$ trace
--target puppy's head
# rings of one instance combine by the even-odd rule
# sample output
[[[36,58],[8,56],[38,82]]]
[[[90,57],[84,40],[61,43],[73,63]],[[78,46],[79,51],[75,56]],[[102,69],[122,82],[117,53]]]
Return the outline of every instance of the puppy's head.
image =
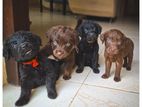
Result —
[[[120,31],[116,29],[112,29],[108,31],[107,31],[102,34],[101,34],[100,38],[103,44],[105,41],[106,51],[107,53],[113,55],[118,54],[120,50],[123,46],[124,41],[125,43],[126,38],[124,34]]]
[[[77,49],[78,40],[77,33],[71,28],[67,26],[57,25],[59,26],[55,26],[51,28],[50,28],[46,34],[46,35],[48,38],[48,43],[52,46],[53,54],[56,58],[60,59],[64,59],[69,56],[72,51],[76,49]]]
[[[78,21],[78,25],[77,23],[76,29],[79,34],[79,36],[80,36],[82,40],[84,40],[88,43],[93,43],[97,40],[98,36],[101,32],[102,31],[102,27],[98,24],[93,21],[89,20],[85,20],[81,19],[79,20]]]
[[[8,39],[4,41],[3,54],[3,55],[7,60],[11,57],[14,57],[17,62],[21,62],[30,60],[36,56],[40,48],[41,43],[41,39],[36,35],[31,33],[32,32],[26,31],[19,31],[12,34]]]

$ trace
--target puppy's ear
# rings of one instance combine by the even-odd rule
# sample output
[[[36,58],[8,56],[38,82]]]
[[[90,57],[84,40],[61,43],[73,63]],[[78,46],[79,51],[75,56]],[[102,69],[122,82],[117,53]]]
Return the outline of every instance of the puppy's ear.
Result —
[[[74,36],[75,38],[75,42],[74,47],[77,53],[78,53],[78,49],[79,39],[77,32],[76,31]]]
[[[75,29],[77,32],[78,36],[82,37],[83,33],[83,31],[82,24],[81,24]]]
[[[83,18],[79,18],[77,21],[77,24],[75,28],[76,29],[80,26],[83,21]]]
[[[98,24],[96,24],[97,28],[97,33],[100,34],[101,34],[102,30],[102,27]]]
[[[4,41],[3,48],[3,55],[7,61],[8,60],[9,60],[12,55],[11,56],[10,46],[9,39],[8,39]]]
[[[104,43],[108,34],[106,31],[105,33],[104,33],[100,35],[100,40],[102,41],[102,45]]]
[[[55,29],[53,27],[49,29],[46,33],[47,34],[45,34],[48,40],[48,43],[51,43],[52,39],[52,35],[55,33]]]
[[[39,46],[42,46],[42,42],[40,37],[36,35],[34,35],[34,38],[36,42]]]
[[[105,37],[104,39],[104,34],[101,34],[100,37],[101,42],[102,40],[102,45],[104,43]]]

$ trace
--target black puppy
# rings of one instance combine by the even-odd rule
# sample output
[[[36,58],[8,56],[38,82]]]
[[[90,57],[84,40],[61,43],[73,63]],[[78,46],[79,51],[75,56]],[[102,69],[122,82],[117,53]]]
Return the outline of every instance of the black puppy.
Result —
[[[4,50],[3,54],[4,56],[7,60],[11,57],[14,57],[15,59],[19,64],[19,73],[21,88],[21,94],[19,98],[16,102],[15,104],[16,106],[20,106],[24,105],[28,103],[30,99],[32,89],[38,87],[38,86],[46,84],[46,85],[48,92],[48,97],[52,99],[56,98],[57,96],[56,88],[55,86],[56,82],[59,77],[59,71],[60,67],[59,62],[48,58],[48,52],[43,48],[40,52],[41,39],[36,35],[28,31],[18,31],[20,32],[13,33],[10,38],[5,41],[4,46]]]
[[[81,73],[84,69],[84,66],[90,66],[93,70],[94,73],[99,73],[98,65],[99,67],[98,61],[99,57],[98,50],[99,52],[99,47],[97,39],[98,39],[98,35],[100,34],[102,29],[100,25],[94,22],[95,21],[87,20],[79,19],[76,28],[75,28],[79,35],[80,39],[78,47],[79,51],[77,54],[76,59],[76,60],[78,67],[76,71],[77,73]]]

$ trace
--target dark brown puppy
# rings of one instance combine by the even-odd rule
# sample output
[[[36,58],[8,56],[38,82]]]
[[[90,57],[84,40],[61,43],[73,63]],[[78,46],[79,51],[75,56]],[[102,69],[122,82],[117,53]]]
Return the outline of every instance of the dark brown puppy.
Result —
[[[53,56],[58,60],[61,61],[63,61],[63,74],[64,72],[63,77],[66,81],[67,80],[71,78],[71,74],[75,65],[75,51],[77,50],[78,40],[77,34],[75,30],[70,27],[66,26],[58,25],[59,26],[55,26],[49,29],[47,33],[46,32],[48,39],[48,46],[50,46],[52,51]]]
[[[105,43],[105,50],[104,54],[105,58],[105,72],[102,76],[103,79],[104,77],[104,79],[109,77],[110,75],[110,69],[113,61],[114,63],[115,61],[116,67],[116,68],[114,80],[115,81],[117,82],[121,80],[120,77],[121,69],[123,65],[124,68],[125,66],[127,70],[131,70],[131,66],[133,58],[133,54],[134,44],[132,40],[128,38],[120,31],[116,29],[112,29],[108,31],[107,31],[100,36],[100,38],[103,44],[104,41]],[[123,62],[124,59],[124,64]]]

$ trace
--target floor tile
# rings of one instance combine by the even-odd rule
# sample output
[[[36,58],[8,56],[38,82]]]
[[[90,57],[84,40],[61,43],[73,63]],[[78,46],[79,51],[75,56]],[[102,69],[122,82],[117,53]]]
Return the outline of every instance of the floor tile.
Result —
[[[72,103],[70,107],[139,107],[139,97],[138,97],[139,95],[135,93],[130,93],[117,90],[108,89],[104,88],[96,87],[85,85],[83,85],[79,91],[77,95]]]
[[[40,87],[34,90],[34,91],[31,98],[30,102],[26,105],[23,107],[46,107],[44,106],[53,107],[68,107],[81,85],[81,84],[74,83],[70,82],[58,81],[57,86],[58,97],[55,99],[49,99],[47,96],[47,92],[45,86]],[[8,87],[4,87],[3,97],[4,95],[3,101],[4,107],[15,107],[14,104],[17,99],[18,99],[20,93],[20,89],[19,87],[15,87],[10,85]]]
[[[20,87],[10,85],[6,85],[5,87],[4,85],[3,92],[3,107],[15,107],[15,105],[14,105],[16,100],[18,99],[20,92]]]
[[[92,72],[91,71],[87,78],[85,82],[83,83],[90,85],[94,85],[99,86],[112,88],[128,91],[139,92],[139,63],[138,61],[134,61],[132,66],[132,70],[130,71],[125,70],[127,69],[122,68],[121,75],[121,80],[120,82],[116,82],[113,80],[114,76],[115,66],[114,64],[112,65],[111,74],[109,78],[107,79],[102,79],[101,77],[105,70],[105,66],[104,63],[100,63],[100,74],[96,74]]]
[[[91,68],[89,67],[85,67],[83,72],[81,73],[76,73],[76,68],[74,71],[71,76],[71,79],[67,80],[64,80],[62,75],[59,80],[62,80],[70,82],[71,81],[72,82],[83,83],[87,77],[91,70]]]

